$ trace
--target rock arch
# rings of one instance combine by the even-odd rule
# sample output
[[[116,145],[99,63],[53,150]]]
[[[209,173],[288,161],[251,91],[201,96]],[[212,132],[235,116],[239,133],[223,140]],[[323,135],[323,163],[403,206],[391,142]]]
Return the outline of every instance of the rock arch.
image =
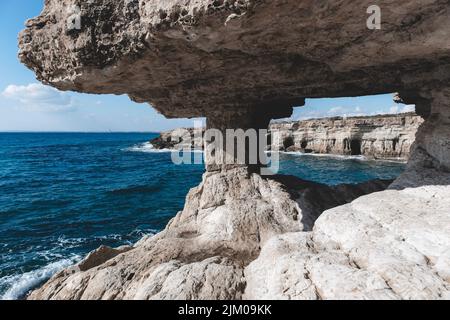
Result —
[[[450,25],[450,8],[445,1],[432,1],[427,5],[415,0],[396,2],[392,9],[392,1],[377,1],[383,12],[383,22],[380,30],[367,30],[365,13],[370,1],[360,0],[347,2],[306,0],[268,1],[259,0],[219,1],[156,1],[103,0],[99,1],[47,0],[40,16],[28,21],[20,37],[20,60],[35,72],[39,80],[59,89],[99,94],[128,94],[134,101],[148,103],[168,118],[207,117],[207,126],[223,132],[227,129],[259,129],[267,127],[271,119],[290,117],[293,106],[303,106],[305,98],[342,97],[398,92],[397,101],[416,105],[416,111],[426,119],[419,132],[407,170],[391,187],[397,189],[430,185],[450,185],[450,48],[448,44]],[[31,298],[83,298],[87,299],[182,298],[234,299],[243,297],[247,281],[246,297],[261,297],[259,290],[282,287],[266,284],[272,280],[257,272],[249,276],[244,270],[260,253],[261,246],[272,245],[267,252],[296,247],[271,241],[276,235],[310,230],[319,213],[300,205],[286,189],[290,181],[265,179],[247,165],[229,167],[218,164],[208,157],[203,184],[188,194],[186,208],[156,237],[145,240],[133,250],[86,271],[64,272],[33,294]],[[362,297],[423,297],[446,296],[445,273],[438,277],[433,258],[416,269],[405,256],[396,266],[405,276],[414,272],[434,281],[432,291],[423,293],[423,286],[410,283],[407,291],[398,283],[400,276],[381,282],[380,267],[368,268],[363,273],[354,269],[355,261],[350,261],[344,266],[360,279],[378,279],[377,283],[388,283],[394,288],[366,288],[362,280],[357,287]],[[297,271],[314,294],[301,297],[317,298],[316,282],[306,264],[317,252],[298,252]],[[80,4],[81,29],[76,32],[67,29],[67,6]],[[315,232],[323,247],[341,239],[325,222]],[[335,249],[324,252],[332,269],[325,277],[343,266],[330,257],[334,254],[346,259],[351,255]],[[313,238],[304,233],[301,237],[302,248],[314,248]],[[295,196],[302,198],[311,185],[303,181]],[[365,249],[381,253],[376,241],[369,241]],[[204,279],[205,285],[183,281],[187,273],[193,279]],[[409,195],[398,191],[396,201]],[[284,298],[285,291],[273,293]],[[348,226],[356,222],[347,217]],[[327,188],[321,194],[332,194]]]
[[[417,111],[432,123],[441,126],[444,135],[448,107],[447,85],[450,80],[450,57],[447,33],[450,28],[449,9],[445,4],[434,3],[434,10],[429,10],[416,1],[400,4],[394,11],[382,3],[384,24],[381,30],[373,31],[366,29],[363,17],[367,4],[365,0],[358,0],[351,11],[341,4],[329,3],[327,7],[328,19],[318,20],[313,18],[326,10],[312,1],[288,1],[279,6],[272,2],[253,0],[228,2],[216,7],[210,0],[199,1],[184,5],[176,1],[165,7],[162,0],[150,5],[142,1],[129,2],[109,0],[82,3],[80,7],[81,29],[75,33],[67,31],[65,7],[79,4],[76,0],[60,1],[48,0],[40,17],[27,21],[27,28],[20,36],[20,57],[23,63],[36,72],[38,79],[59,89],[95,93],[127,94],[135,101],[149,103],[167,117],[189,117],[206,116],[210,125],[220,128],[266,128],[270,120],[290,116],[293,106],[302,106],[305,98],[351,96],[398,91],[397,101],[417,105]],[[417,152],[428,152],[433,164],[441,170],[449,168],[446,160],[431,147],[420,145]],[[408,28],[408,34],[414,34],[414,30],[427,30],[427,34],[420,32],[410,38],[403,36],[401,22],[407,20],[412,12],[423,17]],[[270,23],[273,11],[288,17],[274,24]],[[421,136],[436,135],[439,130],[424,129]],[[311,13],[299,23],[298,16],[306,10]],[[307,31],[309,26],[314,26],[314,38]],[[337,22],[341,23],[341,28],[330,28]],[[430,141],[424,137],[416,145]],[[53,45],[56,38],[61,43],[58,47]],[[425,45],[424,39],[431,39],[432,43]],[[101,18],[106,11],[110,19]],[[367,38],[367,42],[357,42],[361,38]],[[347,43],[345,51],[339,43]],[[182,7],[184,15],[177,14]],[[443,147],[448,153],[448,146],[444,143]]]

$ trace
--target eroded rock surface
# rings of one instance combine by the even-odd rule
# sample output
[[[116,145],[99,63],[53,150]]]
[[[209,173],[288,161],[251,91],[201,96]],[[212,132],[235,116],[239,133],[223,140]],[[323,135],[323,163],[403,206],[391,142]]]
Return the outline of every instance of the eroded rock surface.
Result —
[[[256,174],[250,174],[239,168],[222,173],[206,173],[202,184],[189,193],[185,209],[172,220],[164,231],[153,237],[145,238],[132,248],[126,248],[121,251],[103,248],[93,253],[77,267],[70,268],[57,275],[41,288],[31,294],[29,299],[241,299],[246,287],[245,267],[258,257],[262,246],[273,237],[287,233],[311,230],[315,221],[324,210],[347,203],[364,194],[385,189],[390,181],[376,181],[360,185],[346,185],[330,187],[285,176],[266,179]]]
[[[448,39],[450,27],[450,8],[447,1],[425,0],[412,0],[397,2],[388,0],[376,1],[382,11],[382,30],[368,30],[366,9],[375,3],[370,0],[356,0],[349,2],[306,0],[271,1],[263,0],[194,0],[103,0],[99,1],[47,0],[41,16],[27,22],[27,28],[20,37],[20,59],[36,72],[39,79],[60,89],[94,93],[129,94],[135,101],[148,102],[167,117],[188,117],[221,115],[229,109],[256,107],[264,114],[264,105],[276,110],[282,105],[302,105],[302,98],[350,96],[395,92],[403,93],[402,98],[415,96],[411,104],[420,99],[419,89],[434,88],[447,84],[450,78],[450,45]],[[80,29],[73,29],[68,23],[74,14],[73,5],[79,5]]]
[[[430,114],[426,121],[420,128],[416,136],[416,140],[412,148],[412,154],[407,169],[397,180],[391,187],[398,189],[409,187],[417,187],[427,185],[442,185],[446,186],[450,185],[450,89],[446,88],[438,91],[431,91],[428,103],[431,105]]]
[[[172,130],[161,133],[159,137],[151,140],[150,142],[155,149],[162,150],[187,150],[191,149],[194,150],[203,151],[205,146],[204,135],[205,130],[202,128],[195,129],[191,128],[181,128]]]
[[[424,299],[450,299],[450,213],[449,186],[424,187],[399,191],[384,191],[359,198],[350,204],[326,211],[318,220],[312,233],[296,233],[286,234],[272,238],[263,248],[260,256],[245,269],[247,284],[244,298],[251,299]]]
[[[80,262],[77,266],[80,271],[86,271],[93,268],[103,264],[104,263],[120,254],[130,251],[133,248],[129,246],[125,246],[117,248],[113,248],[105,246],[101,246],[101,247],[94,251],[89,254],[84,260]]]

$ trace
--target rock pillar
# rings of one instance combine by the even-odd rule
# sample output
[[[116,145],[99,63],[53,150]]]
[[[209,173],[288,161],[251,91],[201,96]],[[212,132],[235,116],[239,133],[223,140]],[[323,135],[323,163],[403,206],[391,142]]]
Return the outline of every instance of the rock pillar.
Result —
[[[217,112],[210,112],[207,116],[207,130],[205,134],[205,158],[206,168],[208,172],[222,171],[240,167],[248,168],[249,172],[259,173],[262,166],[267,164],[264,153],[265,149],[268,144],[266,133],[271,120],[278,118],[289,117],[293,110],[292,105],[288,104],[279,104],[278,108],[270,108],[267,106],[261,106],[221,109]]]
[[[393,185],[392,188],[416,187],[426,185],[450,185],[450,87],[444,89],[431,91],[425,95],[428,99],[421,98],[420,101],[415,102],[417,110],[426,110],[426,120],[419,129],[416,136],[416,140],[412,148],[411,157],[406,170]]]

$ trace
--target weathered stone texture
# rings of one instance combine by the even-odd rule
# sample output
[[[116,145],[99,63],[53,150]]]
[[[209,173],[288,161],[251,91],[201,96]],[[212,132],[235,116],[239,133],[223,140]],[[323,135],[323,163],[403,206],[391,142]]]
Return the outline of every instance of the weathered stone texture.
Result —
[[[223,172],[206,173],[201,185],[189,193],[184,210],[175,217],[164,231],[153,237],[144,238],[131,250],[127,249],[117,256],[109,254],[120,252],[112,249],[103,248],[93,253],[78,266],[70,268],[58,274],[42,287],[31,294],[28,299],[215,299],[241,299],[246,285],[243,269],[259,255],[261,247],[274,236],[286,233],[312,230],[315,221],[324,210],[347,203],[364,194],[385,189],[391,183],[387,181],[376,181],[357,186],[347,185],[331,187],[300,180],[294,177],[279,176],[274,179],[263,179],[259,174],[249,174],[243,167]]]
[[[27,22],[27,28],[20,36],[20,59],[37,74],[39,80],[58,89],[100,94],[127,94],[135,101],[149,103],[167,117],[207,117],[209,128],[263,128],[271,119],[288,117],[294,106],[303,106],[305,98],[340,97],[399,92],[397,100],[417,105],[417,113],[426,119],[418,132],[407,171],[386,191],[366,196],[350,204],[324,212],[311,233],[307,233],[328,202],[340,197],[329,192],[316,197],[307,182],[299,182],[300,190],[288,190],[289,181],[278,182],[250,173],[245,166],[231,169],[210,163],[202,184],[188,195],[185,208],[160,235],[140,241],[133,250],[112,257],[97,254],[98,262],[107,261],[86,271],[71,269],[60,273],[29,297],[33,299],[211,299],[269,298],[342,299],[359,298],[394,299],[449,298],[450,135],[450,7],[447,0],[376,1],[382,10],[382,30],[368,30],[366,9],[375,3],[371,0],[338,1],[326,0],[105,0],[91,1],[69,0],[46,0],[44,10],[40,16]],[[67,21],[81,18],[81,29],[76,29]],[[311,192],[313,203],[304,195]]]
[[[247,285],[243,298],[252,299],[429,299],[450,299],[449,257],[450,243],[450,204],[449,199],[450,187],[440,186],[381,192],[362,197],[347,205],[326,211],[318,220],[312,233],[292,233],[272,238],[263,248],[260,256],[245,269]]]
[[[168,117],[185,117],[221,115],[228,109],[269,106],[260,111],[261,115],[271,109],[277,110],[281,105],[302,105],[304,97],[324,97],[351,96],[400,91],[402,98],[414,103],[421,98],[418,89],[436,88],[447,85],[450,78],[450,44],[448,40],[450,27],[450,8],[446,0],[377,1],[382,10],[382,30],[369,30],[366,25],[366,10],[374,2],[370,0],[357,0],[349,2],[306,0],[271,1],[261,0],[169,0],[106,0],[96,1],[62,0],[47,0],[41,16],[27,22],[27,28],[20,36],[20,59],[35,71],[39,79],[60,89],[96,93],[129,94],[135,101],[148,102]],[[68,30],[67,23],[73,5],[80,5],[81,30]]]

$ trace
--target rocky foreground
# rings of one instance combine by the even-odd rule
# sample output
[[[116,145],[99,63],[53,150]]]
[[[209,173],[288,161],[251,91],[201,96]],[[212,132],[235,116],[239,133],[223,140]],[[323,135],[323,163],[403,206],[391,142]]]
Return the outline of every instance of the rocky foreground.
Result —
[[[423,118],[413,113],[404,114],[369,116],[365,116],[345,118],[339,117],[316,119],[300,121],[280,122],[272,123],[269,127],[270,141],[274,149],[282,151],[339,155],[362,155],[368,158],[387,160],[409,160],[411,146],[413,145],[418,128],[424,122]],[[199,135],[194,128],[186,129],[178,129],[162,133],[159,137],[151,141],[152,145],[157,149],[194,149],[201,150],[205,147],[202,137],[203,130]]]
[[[103,247],[89,255],[82,263],[56,275],[41,288],[31,293],[30,299],[270,299],[450,299],[450,186],[383,191],[391,182],[385,181],[372,182],[357,186],[344,185],[332,188],[289,177],[262,178],[256,174],[250,175],[237,169],[223,173],[206,173],[201,185],[190,192],[185,208],[169,224],[166,230],[155,236],[144,238],[134,246],[115,249]]]
[[[396,101],[416,105],[416,113],[424,119],[411,150],[406,171],[383,192],[386,185],[346,186],[330,188],[284,177],[275,180],[261,176],[258,169],[248,163],[229,167],[213,158],[206,145],[206,171],[202,184],[189,193],[184,210],[159,235],[144,239],[133,247],[114,249],[104,247],[93,253],[80,265],[61,272],[30,295],[30,299],[399,299],[450,299],[450,48],[449,44],[450,8],[447,1],[424,0],[376,1],[382,12],[382,29],[368,29],[366,11],[373,1],[261,0],[151,0],[101,0],[95,1],[47,0],[39,17],[29,20],[19,38],[20,60],[36,73],[39,80],[58,89],[98,94],[128,94],[134,101],[149,103],[166,117],[207,117],[207,127],[225,133],[227,129],[267,129],[272,120],[291,117],[294,106],[303,106],[306,98],[343,97],[399,92]],[[374,149],[384,157],[406,153],[407,145],[394,137],[386,143],[372,143],[373,138],[356,138],[344,132],[329,140],[319,136],[330,129],[317,123],[304,131],[320,138],[311,140],[295,137],[284,147],[349,153]],[[384,129],[396,131],[397,125],[389,122]],[[334,125],[338,128],[345,125],[337,120]]]
[[[253,284],[260,288],[258,277],[268,277],[262,272],[252,272],[256,265],[261,263],[260,251],[277,237],[285,234],[312,230],[315,222],[323,211],[349,202],[365,194],[386,189],[391,181],[375,181],[359,185],[345,185],[330,187],[287,176],[281,176],[265,179],[256,174],[248,174],[245,169],[236,169],[223,173],[205,173],[202,184],[189,193],[184,210],[175,217],[164,231],[153,237],[145,238],[134,246],[115,249],[103,247],[89,256],[77,266],[58,274],[40,289],[33,292],[28,299],[222,299],[265,298],[252,289]],[[285,284],[295,290],[296,282]],[[270,258],[270,264],[278,261]],[[278,281],[269,277],[268,281]],[[302,270],[294,268],[292,272]],[[272,269],[269,263],[266,268]]]

